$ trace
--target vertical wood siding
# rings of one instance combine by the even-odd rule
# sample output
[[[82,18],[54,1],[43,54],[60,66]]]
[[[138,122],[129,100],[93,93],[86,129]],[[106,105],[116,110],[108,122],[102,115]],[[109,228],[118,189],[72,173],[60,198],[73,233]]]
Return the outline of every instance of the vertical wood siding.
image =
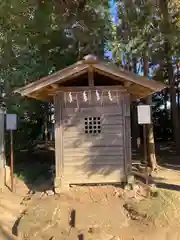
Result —
[[[68,107],[64,109],[64,118],[63,122],[64,130],[64,182],[73,183],[106,183],[111,182],[113,183],[120,182],[124,176],[124,149],[125,145],[123,133],[123,117],[124,113],[122,107],[123,101],[118,105],[114,103],[101,106],[97,105],[76,109]],[[85,133],[84,119],[89,116],[90,117],[101,117],[101,134],[93,136]]]
[[[56,118],[55,130],[56,164],[56,180],[60,180],[64,184],[103,183],[117,183],[122,181],[130,169],[131,165],[131,152],[130,119],[130,100],[128,95],[122,95],[119,104],[112,102],[110,105],[110,102],[101,104],[87,105],[80,104],[78,108],[66,103],[64,106],[63,99],[63,94],[61,93],[54,97],[54,100],[56,112],[55,116]],[[101,133],[93,135],[91,134],[87,134],[85,130],[85,117],[100,117],[101,125]]]

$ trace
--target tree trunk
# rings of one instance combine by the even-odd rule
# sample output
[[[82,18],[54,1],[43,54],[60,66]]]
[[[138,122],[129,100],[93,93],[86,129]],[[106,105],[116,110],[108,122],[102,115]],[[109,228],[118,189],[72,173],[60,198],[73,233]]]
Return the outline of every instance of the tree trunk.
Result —
[[[141,145],[140,128],[139,124],[138,123],[137,108],[137,104],[136,102],[132,104],[131,112],[132,114],[132,144],[134,148],[139,149]],[[137,61],[136,57],[133,57],[132,61],[133,63],[133,71],[136,75],[137,71]]]
[[[132,134],[132,145],[134,149],[139,149],[141,144],[140,132],[140,128],[138,124],[137,115],[137,105],[136,103],[132,103],[131,108],[131,118]]]
[[[179,72],[180,74],[179,64],[177,61],[176,66],[176,75],[177,89],[177,109],[178,119],[180,119],[180,84],[179,86],[180,82],[180,78],[179,80],[180,77]],[[180,125],[178,126],[179,128],[179,135],[180,133]]]
[[[4,113],[0,108],[0,192],[3,191],[4,187],[4,172],[5,160],[4,145]]]
[[[154,132],[153,129],[153,123],[147,125],[147,146],[148,158],[148,162],[150,166],[151,166],[153,171],[157,169],[157,162],[155,150]],[[146,104],[150,105],[151,107],[152,103],[152,98],[151,96],[146,99]]]
[[[49,121],[49,107],[47,103],[45,103],[44,108],[44,115],[45,113],[44,118],[44,139],[47,144],[48,141],[48,135]]]
[[[147,151],[148,163],[151,167],[153,172],[156,168],[157,170],[157,163],[155,149],[154,135],[153,128],[153,123],[147,125],[147,131],[146,129],[147,135]],[[143,60],[144,74],[147,78],[148,77],[149,67],[148,58],[147,54],[145,54]],[[146,99],[146,104],[150,105],[151,107],[152,103],[152,98],[151,96]]]
[[[173,129],[173,135],[176,147],[176,152],[179,153],[180,153],[180,149],[179,144],[180,140],[179,127],[178,116],[178,112],[176,100],[176,95],[175,80],[173,72],[172,58],[171,47],[171,38],[170,40],[171,34],[171,26],[169,18],[168,3],[168,1],[166,0],[160,0],[159,3],[160,10],[163,18],[163,23],[162,32],[164,35],[164,42],[165,40],[164,47],[164,59],[168,74],[168,79],[170,87],[170,95],[171,109],[171,113]]]
[[[177,96],[177,104],[178,114],[178,118],[180,118],[180,93],[178,89]]]
[[[171,114],[173,129],[173,137],[175,142],[176,150],[177,153],[180,153],[179,143],[180,141],[179,129],[178,112],[177,104],[176,99],[177,99],[176,95],[175,80],[173,76],[173,70],[172,63],[168,62],[167,64],[168,72],[168,76],[170,87],[170,94],[171,110]]]
[[[44,127],[44,131],[45,141],[47,144],[48,140],[48,121],[46,116]]]
[[[169,94],[168,89],[165,89],[164,92],[164,108],[166,112],[168,109],[167,103],[169,99]]]

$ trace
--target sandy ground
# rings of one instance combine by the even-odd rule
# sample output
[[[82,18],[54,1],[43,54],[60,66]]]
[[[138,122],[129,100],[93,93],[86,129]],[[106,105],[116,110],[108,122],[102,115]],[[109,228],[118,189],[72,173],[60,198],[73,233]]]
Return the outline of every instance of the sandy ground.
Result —
[[[0,194],[0,240],[16,240],[17,238],[12,234],[14,226],[22,212],[25,210],[25,206],[22,204],[23,200],[23,198],[27,195],[29,190],[25,184],[21,181],[17,179],[15,179],[16,187],[15,191],[12,193],[8,187],[3,188],[5,189]]]
[[[58,196],[42,196],[39,194],[35,194],[30,201],[28,209],[26,213],[22,218],[19,224],[17,232],[19,233],[20,239],[27,240],[35,239],[52,240],[66,239],[75,240],[75,239],[102,240],[118,239],[129,240],[176,240],[180,239],[180,231],[179,227],[180,221],[180,214],[178,210],[180,206],[180,192],[171,188],[179,182],[179,171],[162,169],[153,177],[156,178],[161,188],[155,190],[158,196],[146,198],[146,192],[144,187],[137,185],[136,190],[125,191],[121,188],[111,186],[87,187],[72,187],[69,192]],[[168,186],[170,189],[164,189]],[[74,221],[72,225],[72,218]],[[137,193],[135,198],[135,192]]]
[[[147,240],[180,240],[180,212],[178,211],[180,207],[180,172],[177,166],[168,166],[168,168],[162,168],[153,176],[159,189],[154,188],[157,194],[153,197],[146,198],[146,190],[141,184],[136,186],[135,190],[125,191],[119,187],[109,186],[87,187],[72,187],[69,192],[59,195],[48,196],[40,191],[32,195],[27,195],[28,189],[22,181],[18,182],[15,193],[12,193],[6,189],[4,193],[0,195],[0,239],[5,240],[13,240],[11,233],[17,234],[20,240],[60,240],[73,240],[77,239],[84,240]],[[1,227],[5,228],[8,232],[2,231]]]

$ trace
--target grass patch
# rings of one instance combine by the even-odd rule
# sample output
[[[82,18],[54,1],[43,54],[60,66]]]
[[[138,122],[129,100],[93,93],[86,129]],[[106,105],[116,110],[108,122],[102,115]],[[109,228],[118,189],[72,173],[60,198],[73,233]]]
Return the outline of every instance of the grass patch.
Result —
[[[162,227],[169,223],[172,218],[174,218],[174,217],[180,206],[180,201],[175,192],[173,191],[159,189],[158,194],[158,196],[154,198],[151,197],[138,202],[134,201],[129,201],[128,203],[131,209],[132,209],[140,216],[145,216],[146,219],[154,225],[162,226]]]
[[[20,179],[21,181],[25,181],[25,176],[21,173],[16,173],[14,174],[16,178]]]
[[[34,182],[39,176],[43,176],[46,179],[50,179],[51,177],[51,175],[49,171],[49,164],[45,163],[38,163],[37,161],[37,163],[22,165],[17,168],[15,172],[15,176],[23,181],[27,184],[30,184]]]

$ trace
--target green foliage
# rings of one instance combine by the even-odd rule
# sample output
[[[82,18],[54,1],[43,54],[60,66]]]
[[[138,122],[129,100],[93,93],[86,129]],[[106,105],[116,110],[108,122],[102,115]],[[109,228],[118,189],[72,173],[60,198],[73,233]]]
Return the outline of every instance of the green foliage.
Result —
[[[36,139],[41,130],[41,125],[47,113],[47,105],[41,102],[26,99],[13,94],[13,90],[30,82],[37,80],[41,77],[52,73],[73,63],[84,55],[89,53],[93,53],[102,56],[104,55],[104,47],[110,35],[110,20],[108,8],[108,1],[54,1],[32,1],[26,0],[22,1],[8,0],[0,3],[0,70],[0,94],[1,104],[6,106],[7,112],[12,113],[17,113],[19,120],[19,128],[16,134],[16,140],[17,149],[23,148],[32,145],[32,141]]]
[[[129,70],[143,74],[142,68],[144,64],[143,60],[145,55],[149,60],[149,69],[151,70],[151,74],[157,81],[161,81],[167,84],[174,81],[175,83],[173,87],[177,86],[179,81],[179,67],[180,51],[179,53],[180,45],[179,37],[180,35],[179,22],[180,16],[179,5],[179,0],[164,1],[158,0],[160,1],[125,0],[120,1],[116,1],[119,19],[118,24],[113,24],[112,29],[113,29],[112,34],[113,39],[109,42],[108,47],[112,51],[114,62]],[[170,101],[171,97],[169,91],[165,91],[157,95],[153,95],[153,119],[155,127],[155,136],[162,139],[172,139],[172,128],[174,128],[174,132],[178,132],[178,130],[172,123],[170,109],[161,110],[160,107],[167,105],[167,101]],[[169,66],[171,66],[175,76],[170,76]],[[178,111],[175,105],[174,111]]]
[[[151,65],[158,64],[162,67],[165,59],[164,46],[167,36],[171,43],[171,56],[179,57],[179,52],[180,46],[179,35],[180,31],[178,25],[179,13],[177,10],[178,1],[171,1],[168,6],[170,26],[170,31],[167,32],[167,25],[164,20],[162,15],[162,11],[160,1],[157,2],[153,1],[134,1],[130,0],[126,1],[125,0],[121,1],[116,1],[118,10],[119,22],[117,25],[113,26],[113,42],[109,46],[113,53],[114,59],[116,61],[121,61],[120,57],[123,54],[124,59],[132,62],[133,57],[141,58],[144,53],[148,53],[149,58]]]
[[[29,164],[23,167],[23,169],[17,169],[15,175],[16,176],[21,180],[22,180],[27,184],[33,184],[40,176],[46,179],[50,179],[51,175],[49,171],[49,165],[50,164],[46,163],[41,164],[37,162],[33,164]],[[40,183],[43,184],[43,182]]]

